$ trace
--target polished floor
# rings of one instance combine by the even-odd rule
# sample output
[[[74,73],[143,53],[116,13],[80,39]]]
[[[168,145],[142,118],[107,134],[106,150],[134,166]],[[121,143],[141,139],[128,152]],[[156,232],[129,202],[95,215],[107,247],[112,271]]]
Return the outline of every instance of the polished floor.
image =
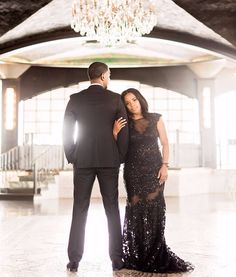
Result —
[[[92,199],[89,212],[86,233],[85,253],[80,265],[78,273],[68,273],[65,269],[67,258],[66,251],[71,218],[72,200],[35,199],[34,203],[19,201],[0,201],[0,277],[54,277],[68,276],[91,277],[129,277],[133,276],[144,277],[156,276],[165,277],[189,276],[194,277],[236,277],[236,241],[235,237],[236,231],[236,200],[228,195],[215,195],[203,194],[203,195],[166,198],[167,208],[166,240],[171,249],[181,257],[195,264],[195,270],[191,273],[181,275],[175,274],[154,274],[131,271],[124,269],[118,272],[112,272],[107,249],[107,235],[106,220],[100,199]],[[125,199],[120,199],[120,206],[122,221],[124,216]]]

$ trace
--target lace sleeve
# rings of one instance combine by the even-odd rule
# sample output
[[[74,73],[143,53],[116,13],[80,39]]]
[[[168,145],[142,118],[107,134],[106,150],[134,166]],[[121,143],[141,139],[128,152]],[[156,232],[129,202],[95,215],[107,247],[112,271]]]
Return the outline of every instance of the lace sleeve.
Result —
[[[153,119],[157,122],[158,122],[160,118],[162,115],[162,114],[157,113],[153,113]]]

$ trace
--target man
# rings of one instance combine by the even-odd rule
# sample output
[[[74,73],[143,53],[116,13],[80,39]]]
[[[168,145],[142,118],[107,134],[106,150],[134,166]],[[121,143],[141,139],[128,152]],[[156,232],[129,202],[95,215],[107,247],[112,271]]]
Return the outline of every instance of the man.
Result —
[[[69,262],[67,266],[68,271],[76,272],[83,254],[84,244],[85,227],[88,209],[90,201],[91,193],[95,177],[97,177],[108,222],[109,240],[109,253],[112,263],[113,270],[118,270],[123,267],[122,254],[122,240],[120,218],[118,203],[118,176],[120,163],[123,161],[128,147],[128,128],[126,125],[119,134],[116,141],[113,136],[113,127],[114,121],[121,117],[127,120],[127,115],[119,94],[107,90],[107,86],[110,79],[110,70],[106,64],[99,62],[95,62],[90,65],[88,69],[88,74],[91,84],[88,88],[71,96],[65,111],[63,133],[63,141],[65,153],[68,162],[73,164],[74,172],[74,196],[73,213],[69,240],[68,249]],[[78,124],[76,141],[74,141],[74,132],[76,124]]]

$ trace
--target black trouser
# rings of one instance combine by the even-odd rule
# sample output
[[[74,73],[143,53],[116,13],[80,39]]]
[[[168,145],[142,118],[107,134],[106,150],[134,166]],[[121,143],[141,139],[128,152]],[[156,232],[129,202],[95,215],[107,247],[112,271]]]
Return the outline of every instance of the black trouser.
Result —
[[[120,218],[118,203],[118,180],[119,168],[78,168],[74,167],[74,199],[72,221],[69,240],[68,251],[69,260],[72,262],[79,262],[82,258],[84,247],[84,243],[85,227],[92,189],[95,178],[97,176],[103,201],[108,223],[109,239],[109,254],[112,261],[120,260],[122,256],[122,240]]]

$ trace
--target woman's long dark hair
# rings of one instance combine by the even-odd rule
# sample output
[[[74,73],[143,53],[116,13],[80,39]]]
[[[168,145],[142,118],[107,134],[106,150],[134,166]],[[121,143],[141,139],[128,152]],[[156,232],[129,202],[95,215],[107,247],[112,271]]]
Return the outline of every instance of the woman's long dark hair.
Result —
[[[127,113],[129,118],[132,118],[132,115],[128,110],[125,104],[125,99],[124,101],[125,96],[129,93],[132,93],[137,98],[139,102],[141,107],[141,111],[144,118],[146,118],[148,113],[148,104],[146,100],[138,90],[134,88],[128,88],[128,89],[122,92],[121,97],[124,104],[126,108]]]

